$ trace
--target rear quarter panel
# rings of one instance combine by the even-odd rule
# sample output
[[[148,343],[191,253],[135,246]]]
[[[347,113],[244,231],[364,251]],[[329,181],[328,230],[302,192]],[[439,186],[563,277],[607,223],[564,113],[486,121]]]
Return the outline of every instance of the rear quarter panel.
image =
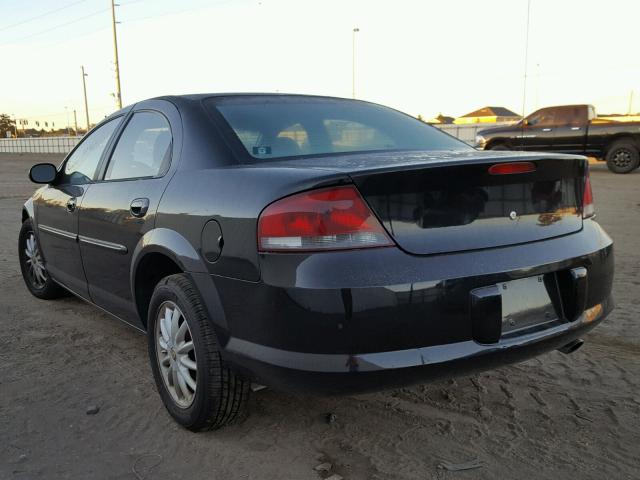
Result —
[[[186,238],[201,257],[210,273],[250,281],[258,281],[260,277],[256,239],[257,219],[261,211],[270,203],[282,197],[296,192],[318,187],[349,182],[349,177],[345,174],[321,169],[277,168],[247,165],[204,169],[184,170],[176,174],[166,190],[158,210],[156,227],[177,231]],[[201,237],[204,226],[209,220],[215,220],[220,224],[224,244],[219,258],[214,262],[205,261],[201,246]]]
[[[596,121],[589,124],[588,128],[587,143],[586,147],[587,153],[595,154],[600,156],[604,156],[609,146],[617,140],[624,138],[631,138],[635,143],[638,148],[640,148],[640,122],[622,122],[616,123],[614,122],[600,123]]]

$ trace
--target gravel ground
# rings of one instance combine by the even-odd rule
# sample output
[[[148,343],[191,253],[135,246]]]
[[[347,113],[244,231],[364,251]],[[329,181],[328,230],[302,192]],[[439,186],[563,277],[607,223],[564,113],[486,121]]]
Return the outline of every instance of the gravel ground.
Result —
[[[26,180],[27,167],[38,161],[60,161],[54,156],[0,154],[0,478],[219,479],[320,479],[336,474],[352,479],[594,478],[640,479],[640,297],[640,171],[627,175],[612,175],[600,164],[591,169],[598,219],[616,241],[615,312],[586,338],[585,347],[569,357],[555,351],[535,360],[478,375],[374,394],[329,398],[318,398],[264,390],[254,395],[250,403],[251,415],[247,421],[215,433],[193,434],[178,427],[165,412],[154,386],[147,358],[145,337],[75,297],[46,303],[32,298],[22,283],[17,260],[16,241],[20,225],[20,207],[35,187]],[[332,469],[319,472],[313,468],[327,461]],[[453,471],[441,466],[459,467],[466,462],[470,470]],[[326,423],[326,412],[336,413],[335,422]],[[100,408],[98,414],[86,415],[92,404]]]

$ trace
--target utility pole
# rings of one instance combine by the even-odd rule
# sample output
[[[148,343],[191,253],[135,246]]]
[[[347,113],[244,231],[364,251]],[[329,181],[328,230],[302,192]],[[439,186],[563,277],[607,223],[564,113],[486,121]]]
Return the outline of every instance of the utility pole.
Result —
[[[84,70],[84,66],[81,66],[82,74],[83,89],[84,95],[84,101],[86,120],[86,130],[87,134],[90,128],[90,123],[88,105],[87,97],[86,84],[86,79],[87,75]]]
[[[359,28],[355,27],[357,28],[353,28],[352,35],[352,98],[356,99],[355,98],[355,72],[356,66],[355,55],[355,51],[356,33],[360,32],[359,31]]]
[[[526,32],[525,44],[524,61],[523,91],[522,104],[522,119],[520,123],[521,133],[521,146],[523,145],[524,133],[525,126],[526,104],[527,79],[528,69],[528,60],[529,38],[530,14],[531,0],[527,0]]]
[[[67,136],[70,136],[70,130],[69,117],[69,113],[67,105],[66,107],[65,105],[66,121]]]
[[[522,118],[525,119],[526,99],[527,82],[528,66],[528,59],[529,39],[530,17],[531,0],[527,0],[527,5],[526,28],[525,48],[524,57],[524,68],[523,91]],[[523,124],[524,127],[524,121]]]
[[[535,100],[535,104],[534,108],[536,111],[539,107],[539,100],[540,80],[540,65],[538,62],[536,65],[536,87]]]
[[[114,43],[115,65],[116,85],[116,89],[115,96],[118,109],[122,109],[121,87],[120,82],[119,62],[118,53],[117,35],[116,28],[115,5],[115,0],[111,0],[112,21],[113,39]]]
[[[76,111],[74,108],[73,112],[74,116],[74,134],[76,137],[78,133],[78,129],[77,118]]]
[[[632,90],[630,91],[629,102],[628,111],[628,115],[631,115],[632,113],[633,103],[633,99],[634,91]]]

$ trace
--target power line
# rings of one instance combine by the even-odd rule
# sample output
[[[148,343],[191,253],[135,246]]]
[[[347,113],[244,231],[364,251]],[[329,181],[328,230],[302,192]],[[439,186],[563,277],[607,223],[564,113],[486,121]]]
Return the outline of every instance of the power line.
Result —
[[[0,31],[4,31],[24,24],[41,18],[51,14],[56,13],[67,8],[77,5],[86,1],[87,0],[80,0],[75,2],[74,2],[58,8],[24,20],[19,22],[2,27],[0,27]]]
[[[207,4],[194,7],[166,12],[162,13],[139,17],[135,17],[130,19],[124,18],[121,23],[126,24],[155,18],[159,18],[174,15],[179,15],[185,13],[189,13],[195,11],[207,9],[226,4],[231,3],[233,0],[222,0],[217,2],[212,2]],[[136,3],[143,0],[134,0],[121,5],[127,5],[132,3]]]
[[[167,12],[163,13],[140,17],[129,19],[126,18],[117,22],[122,24],[132,23],[149,19],[177,15],[194,11],[201,10],[229,3],[233,0],[223,0],[209,4],[196,7]],[[41,31],[37,32],[2,43],[0,43],[0,47],[8,45],[43,34],[48,32],[83,20],[92,17],[109,10],[111,8],[106,8],[87,15],[49,28]],[[97,29],[93,29],[81,35],[76,35],[55,43],[48,42],[48,46],[52,46],[67,42],[99,31],[104,30],[109,27],[105,27]],[[116,5],[117,6],[126,6],[144,1],[142,0],[132,0],[128,2]],[[85,0],[80,0],[84,2]],[[70,6],[75,4],[70,4]]]
[[[56,29],[64,27],[81,21],[86,19],[100,14],[110,9],[106,8],[100,10],[76,19],[60,24],[54,26],[44,30],[30,34],[26,36],[15,39],[10,42],[5,42],[4,44],[0,44],[0,46],[10,44],[44,34]]]

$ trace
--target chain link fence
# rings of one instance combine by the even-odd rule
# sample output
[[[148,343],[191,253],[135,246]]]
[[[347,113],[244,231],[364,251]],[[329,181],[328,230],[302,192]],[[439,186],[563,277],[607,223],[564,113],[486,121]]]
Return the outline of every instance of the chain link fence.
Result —
[[[12,138],[0,139],[0,153],[52,153],[65,154],[75,147],[82,137],[63,136],[63,137]],[[473,146],[475,143],[475,138],[478,131],[484,129],[507,124],[503,123],[494,123],[496,124],[478,123],[480,124],[459,125],[451,124],[433,125],[436,127],[448,133]]]
[[[0,153],[49,153],[66,154],[79,143],[82,137],[62,136],[64,137],[45,137],[23,138],[6,138],[0,139]]]

